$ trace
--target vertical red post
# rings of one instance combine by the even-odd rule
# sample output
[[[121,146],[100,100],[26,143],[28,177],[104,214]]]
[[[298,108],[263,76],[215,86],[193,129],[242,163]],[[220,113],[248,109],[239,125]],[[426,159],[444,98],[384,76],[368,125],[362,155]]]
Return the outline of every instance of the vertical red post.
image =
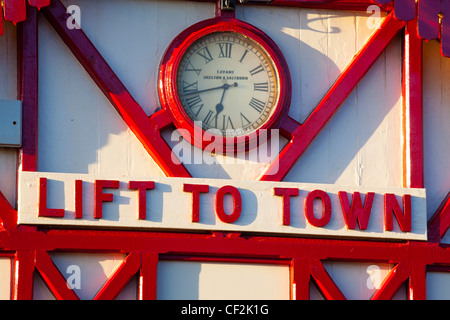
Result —
[[[13,284],[12,291],[12,300],[33,300],[33,276],[35,268],[34,259],[35,261],[35,252],[30,250],[18,250],[15,255],[14,260]]]
[[[138,300],[156,300],[157,296],[157,267],[159,258],[157,253],[152,253],[142,252],[142,265],[140,270],[139,281],[139,289]]]
[[[426,300],[426,265],[418,263],[411,263],[411,272],[409,280],[409,296],[410,300]]]
[[[290,268],[291,288],[291,300],[310,300],[310,282],[311,278],[310,269],[310,261],[302,258],[293,258],[291,264]]]
[[[422,40],[418,38],[417,29],[417,20],[411,20],[407,25],[405,30],[404,47],[403,76],[403,159],[404,166],[403,171],[403,183],[404,187],[417,188],[424,188],[423,163],[423,119],[422,64]]]
[[[18,25],[18,66],[19,88],[18,99],[22,101],[23,114],[22,125],[22,147],[19,154],[19,163],[21,171],[37,171],[38,139],[38,30],[37,9],[28,5],[27,15],[27,19]]]

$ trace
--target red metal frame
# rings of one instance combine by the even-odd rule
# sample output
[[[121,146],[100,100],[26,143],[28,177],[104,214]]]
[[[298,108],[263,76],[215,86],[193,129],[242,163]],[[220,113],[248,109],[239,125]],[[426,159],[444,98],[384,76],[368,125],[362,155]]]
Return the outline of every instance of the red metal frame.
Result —
[[[36,270],[57,299],[79,299],[74,291],[68,288],[64,278],[49,256],[49,252],[122,252],[128,255],[96,295],[95,299],[113,299],[134,275],[139,275],[139,299],[156,299],[157,265],[159,260],[175,258],[204,260],[217,259],[223,261],[257,263],[279,263],[289,265],[291,276],[291,298],[308,300],[310,282],[315,283],[321,294],[328,299],[345,299],[344,295],[322,265],[324,260],[359,262],[389,263],[396,265],[371,299],[391,299],[402,284],[408,282],[410,299],[426,299],[426,271],[450,271],[450,245],[439,243],[450,226],[449,194],[430,221],[428,230],[429,242],[406,241],[402,242],[360,241],[274,237],[228,233],[188,234],[184,233],[59,229],[39,229],[33,226],[17,226],[17,213],[0,192],[0,241],[1,255],[12,258],[13,272],[12,299],[33,299],[33,278]],[[171,125],[171,118],[165,111],[154,114],[149,119],[127,91],[99,53],[81,30],[71,30],[69,34],[64,28],[66,17],[65,9],[58,0],[53,0],[51,6],[42,10],[47,18],[108,98],[125,121],[168,176],[190,176],[185,167],[174,165],[168,157],[170,150],[158,131]],[[299,124],[289,117],[281,125],[282,132],[300,152],[289,146],[279,157],[281,172],[273,179],[280,181],[337,109],[348,94],[395,35],[406,23],[394,20],[391,12],[378,30],[356,56],[305,123]],[[20,96],[24,103],[24,144],[20,154],[20,170],[37,170],[37,64],[37,11],[29,7],[28,18],[18,31],[20,47],[19,72],[21,76]],[[421,94],[421,60],[413,57],[420,43],[415,39],[413,30],[409,27],[405,41],[405,58],[404,93],[409,92],[411,96],[404,95],[405,107],[408,111],[411,130],[415,132],[412,139],[417,142],[422,142],[421,115],[421,102],[412,98],[412,94]],[[423,187],[423,150],[420,143],[419,150],[404,148],[405,159],[415,168],[420,168],[419,176],[407,170],[405,176],[412,175],[406,184],[410,187]],[[357,0],[350,2],[338,0],[331,3],[317,3],[318,7],[345,9],[369,3]],[[302,6],[317,5],[310,1],[293,1],[275,0],[271,5]],[[261,177],[268,180],[267,174]]]

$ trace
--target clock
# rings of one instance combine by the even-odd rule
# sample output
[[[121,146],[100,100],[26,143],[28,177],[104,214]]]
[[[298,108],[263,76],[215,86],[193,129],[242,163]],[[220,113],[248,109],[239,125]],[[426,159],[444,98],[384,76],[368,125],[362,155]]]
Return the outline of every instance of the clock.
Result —
[[[260,30],[248,24],[236,19],[225,20],[220,18],[213,18],[199,23],[185,30],[173,41],[166,53],[161,64],[159,76],[159,94],[162,107],[170,111],[173,116],[175,126],[179,129],[184,138],[197,147],[204,148],[213,143],[215,151],[244,151],[265,141],[261,137],[270,137],[271,129],[275,129],[281,118],[286,114],[289,107],[291,88],[289,71],[283,55],[274,42]]]

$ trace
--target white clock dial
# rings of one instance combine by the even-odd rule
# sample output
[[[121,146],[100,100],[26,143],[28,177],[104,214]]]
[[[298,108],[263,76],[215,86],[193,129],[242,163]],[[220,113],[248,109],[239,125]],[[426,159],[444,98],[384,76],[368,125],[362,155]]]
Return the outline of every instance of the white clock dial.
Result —
[[[271,59],[264,49],[253,40],[237,33],[231,32],[215,32],[203,37],[195,42],[187,49],[180,62],[177,75],[177,84],[178,96],[185,112],[192,121],[201,122],[203,130],[215,129],[225,136],[241,136],[258,129],[269,119],[277,103],[279,92],[279,84],[278,75]]]

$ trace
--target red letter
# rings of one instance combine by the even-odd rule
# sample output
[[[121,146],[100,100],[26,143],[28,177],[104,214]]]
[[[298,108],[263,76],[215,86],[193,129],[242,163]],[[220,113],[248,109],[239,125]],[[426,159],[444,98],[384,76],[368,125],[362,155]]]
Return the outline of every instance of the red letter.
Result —
[[[192,198],[193,202],[192,211],[192,222],[199,222],[199,197],[200,193],[208,193],[209,191],[209,186],[207,185],[184,184],[183,184],[183,191],[186,192],[192,192]]]
[[[113,194],[109,193],[103,193],[103,189],[106,188],[112,188],[116,189],[119,188],[119,181],[115,180],[95,180],[94,187],[95,191],[94,189],[95,194],[94,195],[94,218],[98,219],[102,218],[103,207],[102,206],[102,202],[112,202],[113,200]]]
[[[230,186],[224,186],[219,188],[216,194],[215,203],[215,210],[218,217],[222,222],[228,223],[232,223],[236,221],[239,217],[241,213],[242,207],[241,195],[237,188]],[[225,213],[223,205],[223,198],[227,193],[231,195],[233,199],[233,212],[229,215]]]
[[[282,210],[283,211],[282,222],[283,225],[290,225],[290,196],[298,196],[299,192],[298,188],[279,188],[275,187],[274,190],[274,195],[283,197],[283,201]]]
[[[51,209],[47,208],[47,178],[42,178],[42,176],[39,180],[39,201],[38,216],[41,217],[60,217],[58,218],[64,217],[64,213],[65,213],[64,209]]]
[[[78,219],[82,218],[83,216],[83,207],[82,203],[83,203],[82,189],[82,185],[83,181],[81,180],[75,180],[75,218]]]
[[[128,188],[138,190],[138,219],[143,220],[147,219],[146,218],[146,190],[153,190],[155,187],[155,183],[152,181],[129,181]]]
[[[366,230],[368,225],[369,220],[374,196],[373,192],[366,193],[364,208],[363,210],[360,194],[359,192],[354,192],[352,198],[352,203],[350,208],[347,193],[340,191],[338,193],[346,225],[348,229],[355,229],[357,219],[358,220],[359,230]]]
[[[318,227],[322,227],[326,225],[330,221],[331,215],[331,201],[327,193],[321,190],[315,190],[310,192],[307,197],[305,201],[305,214],[308,221],[312,226]],[[316,198],[319,198],[322,202],[323,207],[321,219],[317,219],[314,215],[314,210],[313,203]]]
[[[396,217],[401,230],[401,231],[406,232],[411,232],[411,195],[403,195],[403,208],[404,212],[403,213],[398,202],[394,194],[385,194],[384,199],[384,206],[385,228],[386,231],[393,231],[393,212]]]

